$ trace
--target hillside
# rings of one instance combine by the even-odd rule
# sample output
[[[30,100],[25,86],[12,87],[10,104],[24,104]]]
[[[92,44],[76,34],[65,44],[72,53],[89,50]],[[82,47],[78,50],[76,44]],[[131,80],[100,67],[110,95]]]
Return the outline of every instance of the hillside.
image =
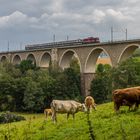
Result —
[[[4,140],[4,139],[8,138],[11,140],[24,140],[22,139],[28,140],[26,139],[35,140],[88,140],[90,139],[89,135],[89,127],[87,121],[87,116],[85,113],[81,112],[76,114],[76,117],[74,121],[71,116],[70,116],[69,120],[66,120],[66,115],[58,115],[58,122],[57,124],[53,124],[50,118],[50,116],[46,122],[46,120],[43,113],[41,114],[21,114],[19,115],[24,115],[28,121],[24,121],[7,124],[1,124],[0,127],[0,140]],[[118,114],[114,113],[113,108],[113,103],[107,103],[98,106],[96,111],[93,110],[91,114],[90,115],[91,124],[94,132],[95,138],[97,140],[139,140],[140,138],[140,108],[139,110],[135,112],[131,111],[128,111],[128,107],[121,107],[121,112]]]

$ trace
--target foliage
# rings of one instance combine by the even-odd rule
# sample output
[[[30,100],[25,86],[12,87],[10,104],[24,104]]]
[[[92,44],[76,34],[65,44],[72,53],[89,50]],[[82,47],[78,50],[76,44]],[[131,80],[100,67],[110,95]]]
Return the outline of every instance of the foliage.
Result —
[[[0,114],[0,123],[7,123],[19,121],[24,120],[26,119],[22,116],[17,115],[13,113],[7,112],[5,113]]]
[[[72,68],[75,72],[75,73],[79,74],[80,72],[80,66],[77,58],[75,57],[71,60],[70,64],[70,68]]]
[[[1,107],[0,105],[0,110],[10,110],[14,109],[14,99],[12,95],[14,94],[15,86],[15,82],[13,78],[9,75],[2,75],[0,79],[0,101]]]
[[[49,75],[54,78],[58,76],[57,75],[61,74],[63,70],[62,69],[56,62],[54,62],[53,66],[51,61],[50,60],[49,69],[48,67]]]
[[[112,89],[111,84],[111,74],[110,76],[111,69],[110,65],[104,64],[106,65],[101,64],[100,63],[97,67],[95,78],[93,80],[91,84],[91,95],[96,99],[94,100],[98,103],[108,102],[107,101],[111,100],[111,93]]]
[[[61,99],[73,99],[78,98],[79,100],[80,96],[80,80],[78,76],[75,71],[71,68],[68,68],[64,70],[63,74],[60,75],[56,80],[56,89],[57,93],[56,94],[56,98]]]
[[[140,48],[136,49],[136,50],[133,54],[132,56],[135,57],[140,57]]]
[[[54,68],[50,67],[49,69],[49,73],[51,77],[50,80],[51,86],[49,86],[49,90],[47,90],[45,91],[49,91],[51,94],[48,96],[46,97],[49,99],[72,99],[79,100],[81,99],[81,95],[80,80],[80,68],[78,62],[76,58],[73,58],[70,63],[70,67],[63,70],[63,72],[56,64]],[[44,88],[46,89],[46,87]]]
[[[28,81],[26,89],[24,93],[23,104],[24,102],[24,110],[32,112],[36,112],[44,110],[43,109],[43,100],[44,102],[43,92],[42,90],[36,82],[32,81],[31,82],[29,78],[29,81]]]
[[[35,69],[33,70],[37,69],[36,64],[33,63],[32,60],[22,60],[24,61],[20,61],[22,62],[18,65],[17,66],[20,70],[22,73],[22,74],[26,74],[24,73],[30,69]]]
[[[121,62],[123,63],[118,64],[118,66],[114,68],[112,68],[108,65],[105,65],[99,64],[96,71],[96,75],[91,84],[91,93],[97,102],[98,103],[106,102],[107,101],[111,100],[111,93],[113,89],[123,88],[130,87],[139,86],[140,84],[140,63],[139,59],[135,57],[136,58],[130,58],[125,61]]]
[[[0,64],[0,102],[1,106],[0,107],[0,111],[7,111],[5,110],[14,111],[41,112],[45,108],[49,108],[50,104],[53,99],[71,99],[79,101],[82,101],[81,89],[80,66],[75,56],[70,63],[70,67],[63,70],[55,63],[55,65],[49,64],[51,65],[49,69],[40,69],[35,66],[31,61],[27,61],[23,60],[18,66],[15,66],[10,63],[6,62]],[[91,84],[91,94],[95,99],[96,103],[101,103],[106,102],[111,100],[111,95],[112,89],[121,88],[140,85],[140,63],[139,59],[135,57],[121,63],[115,68],[111,68],[111,66],[106,64],[105,65],[99,64],[96,71],[95,77]]]
[[[112,77],[114,78],[112,78],[114,86],[114,88],[124,88],[128,87],[139,86],[140,84],[140,61],[138,59],[134,58],[131,58],[127,60],[122,62],[123,63],[119,64],[117,68],[113,68],[112,73]]]
[[[45,108],[50,106],[52,99],[75,99],[79,100],[80,98],[80,72],[78,64],[76,60],[74,62],[71,66],[72,68],[65,69],[64,71],[57,66],[47,69],[40,69],[35,66],[30,60],[23,60],[19,65],[15,66],[10,63],[6,62],[0,65],[0,105],[1,103],[0,110],[2,111],[6,110],[15,111],[17,111],[40,112]]]

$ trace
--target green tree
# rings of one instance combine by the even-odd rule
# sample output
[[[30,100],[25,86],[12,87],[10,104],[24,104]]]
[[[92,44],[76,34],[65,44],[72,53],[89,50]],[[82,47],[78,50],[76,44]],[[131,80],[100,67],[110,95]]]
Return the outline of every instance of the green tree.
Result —
[[[33,63],[32,60],[22,60],[21,63],[16,67],[19,68],[22,73],[23,74],[27,73],[25,72],[28,71],[29,69],[33,69],[33,70],[37,69],[36,64]]]
[[[44,108],[49,107],[50,107],[50,104],[52,100],[56,95],[58,91],[56,89],[56,77],[55,80],[52,76],[48,75],[50,74],[46,72],[48,71],[42,71],[42,73],[41,71],[37,80],[37,82],[41,83],[40,84],[40,88],[41,87],[44,93]]]
[[[91,95],[96,99],[94,100],[98,103],[101,103],[106,102],[111,100],[112,83],[111,74],[111,67],[108,65],[99,64],[97,67],[95,78],[93,80],[91,84]]]
[[[13,96],[15,89],[15,83],[14,78],[13,78],[9,75],[7,74],[5,74],[1,76],[0,79],[0,101],[1,107],[0,105],[0,110],[8,110],[13,111],[15,107],[14,99]]]
[[[58,77],[56,76],[58,75],[63,72],[63,71],[60,66],[59,66],[57,62],[53,62],[55,63],[52,65],[52,61],[50,61],[48,71],[49,71],[49,75],[53,77],[54,78]]]
[[[113,68],[112,73],[113,81],[114,89],[120,88],[124,88],[129,87],[136,86],[140,85],[140,61],[138,59],[132,58],[127,59],[126,61],[124,61],[117,66],[119,67]]]
[[[77,58],[75,56],[70,62],[70,68],[71,68],[76,72],[74,73],[80,74],[80,66]]]
[[[135,50],[132,56],[135,57],[140,57],[140,48],[139,48]]]
[[[29,80],[27,84],[27,87],[24,93],[24,97],[23,101],[24,105],[24,110],[26,111],[35,112],[39,112],[43,110],[44,106],[43,107],[44,103],[44,98],[43,94],[44,95],[43,91],[37,83],[31,80]]]
[[[0,104],[1,102],[0,110],[21,111],[26,111],[39,112],[46,107],[49,107],[52,100],[53,99],[80,99],[80,68],[77,60],[72,61],[70,65],[70,68],[64,70],[64,71],[56,65],[56,66],[49,69],[39,69],[29,60],[23,60],[20,64],[15,66],[8,62],[0,64]]]
[[[102,64],[98,64],[96,72],[100,74],[102,74],[104,71],[104,65]]]

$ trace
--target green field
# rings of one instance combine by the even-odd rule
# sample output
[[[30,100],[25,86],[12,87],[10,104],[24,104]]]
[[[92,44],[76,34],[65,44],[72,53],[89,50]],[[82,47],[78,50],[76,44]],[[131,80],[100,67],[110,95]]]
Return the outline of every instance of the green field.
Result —
[[[0,140],[89,140],[90,138],[89,128],[87,120],[87,114],[83,113],[84,112],[80,112],[76,114],[75,120],[74,121],[70,115],[70,117],[68,121],[66,118],[66,114],[61,115],[58,115],[58,123],[54,124],[49,117],[47,121],[46,120],[43,113],[41,114],[25,114],[17,113],[26,117],[26,121],[17,122],[6,124],[1,124],[0,127]],[[140,108],[139,110],[135,112],[131,111],[128,111],[128,107],[121,107],[121,110],[119,114],[114,113],[113,107],[113,103],[105,103],[107,104],[98,105],[97,107],[97,111],[93,110],[91,114],[90,115],[90,119],[92,127],[95,137],[96,140],[140,140]]]

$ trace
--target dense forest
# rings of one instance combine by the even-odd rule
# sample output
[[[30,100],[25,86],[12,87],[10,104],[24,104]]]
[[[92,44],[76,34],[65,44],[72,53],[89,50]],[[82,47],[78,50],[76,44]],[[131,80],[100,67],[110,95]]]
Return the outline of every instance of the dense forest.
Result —
[[[1,103],[0,110],[2,111],[6,110],[13,111],[17,111],[38,112],[42,112],[43,109],[49,106],[52,99],[74,99],[80,101],[82,100],[80,82],[80,69],[76,59],[71,60],[70,68],[63,70],[56,66],[52,68],[51,63],[49,68],[47,69],[41,69],[39,68],[29,60],[23,60],[20,64],[15,66],[10,63],[6,62],[0,64],[0,105]]]
[[[73,59],[70,64],[70,67],[64,70],[63,70],[57,66],[52,67],[50,63],[49,69],[43,69],[39,68],[29,60],[23,60],[20,64],[15,66],[10,63],[6,62],[0,64],[0,102],[1,106],[0,107],[0,111],[6,111],[4,110],[23,112],[42,112],[43,109],[49,106],[52,99],[73,99],[82,102],[83,98],[81,94],[80,79],[80,68],[77,59]],[[97,104],[111,101],[112,99],[111,95],[113,89],[122,88],[140,85],[140,62],[137,57],[133,57],[125,61],[120,64],[115,68],[111,68],[111,66],[107,64],[100,64],[97,66],[95,78],[93,80],[91,84],[91,89],[90,93],[95,99]]]

